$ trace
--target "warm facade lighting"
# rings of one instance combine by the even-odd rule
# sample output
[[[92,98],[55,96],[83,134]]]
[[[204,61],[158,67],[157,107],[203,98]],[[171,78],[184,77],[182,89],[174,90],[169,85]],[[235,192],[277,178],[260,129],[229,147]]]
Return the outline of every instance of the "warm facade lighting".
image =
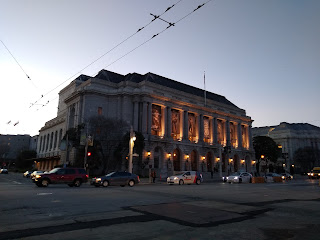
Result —
[[[253,160],[252,163],[253,165],[257,162]]]
[[[147,152],[148,157],[150,157],[151,153],[152,152]]]
[[[261,159],[264,159],[265,156],[263,155],[261,155]]]
[[[220,160],[220,158],[216,158],[216,161],[219,162]]]

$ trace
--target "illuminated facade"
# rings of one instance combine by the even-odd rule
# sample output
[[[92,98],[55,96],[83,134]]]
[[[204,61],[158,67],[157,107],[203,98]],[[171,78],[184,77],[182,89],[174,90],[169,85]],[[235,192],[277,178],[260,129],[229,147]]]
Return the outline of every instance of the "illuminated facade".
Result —
[[[292,123],[282,122],[278,125],[273,126],[257,127],[252,129],[253,137],[258,136],[267,136],[273,139],[281,149],[282,155],[278,160],[276,164],[281,167],[284,167],[285,170],[289,172],[309,171],[312,169],[300,169],[299,164],[294,162],[294,157],[295,153],[298,149],[302,149],[308,147],[320,151],[320,128],[316,126],[306,123]],[[315,155],[316,159],[314,163],[317,167],[320,163],[320,157]]]
[[[62,130],[82,124],[83,120],[99,114],[109,118],[121,119],[131,124],[135,131],[141,132],[145,138],[145,150],[141,160],[157,171],[157,176],[165,177],[175,171],[190,170],[205,172],[219,172],[224,175],[231,171],[246,170],[251,172],[255,169],[251,162],[254,158],[251,135],[251,118],[247,116],[245,110],[239,108],[224,97],[210,92],[206,92],[206,102],[204,98],[204,91],[200,89],[151,73],[141,75],[137,73],[122,75],[105,70],[101,70],[95,77],[81,75],[60,92],[59,110],[61,119],[65,116],[65,121]],[[134,172],[143,171],[134,166]]]

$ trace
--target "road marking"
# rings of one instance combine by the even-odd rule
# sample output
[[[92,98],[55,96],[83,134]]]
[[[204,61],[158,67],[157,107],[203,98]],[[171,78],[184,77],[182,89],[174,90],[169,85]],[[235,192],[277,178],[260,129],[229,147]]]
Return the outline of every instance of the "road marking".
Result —
[[[18,184],[22,184],[22,183],[15,181],[13,181],[13,183]]]
[[[41,194],[41,196],[44,195],[51,195],[53,193],[38,193],[36,194],[40,196]]]

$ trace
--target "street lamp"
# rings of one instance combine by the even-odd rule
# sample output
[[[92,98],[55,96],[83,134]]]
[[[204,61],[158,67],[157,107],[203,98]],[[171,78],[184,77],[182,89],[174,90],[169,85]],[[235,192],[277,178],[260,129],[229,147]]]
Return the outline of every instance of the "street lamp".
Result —
[[[136,139],[135,132],[134,134],[133,127],[131,127],[130,133],[129,148],[129,167],[128,172],[131,173],[132,173],[132,158],[133,152],[134,142]]]

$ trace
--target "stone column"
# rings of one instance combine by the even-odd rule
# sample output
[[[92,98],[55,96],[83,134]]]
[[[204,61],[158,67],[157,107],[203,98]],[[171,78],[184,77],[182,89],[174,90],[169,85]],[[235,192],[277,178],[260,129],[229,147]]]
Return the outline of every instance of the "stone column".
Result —
[[[198,113],[196,116],[196,134],[198,139],[197,140],[199,143],[201,141],[200,134],[200,128],[201,128],[200,123],[201,121],[200,120],[200,116]],[[203,142],[203,139],[202,140]]]
[[[147,111],[148,109],[147,118],[147,134],[149,134],[150,136],[151,132],[152,118],[152,103],[148,103],[148,107]]]
[[[212,120],[212,124],[213,128],[212,127],[213,132],[212,130],[213,134],[213,143],[216,144],[217,144],[218,140],[218,130],[217,123],[217,119],[215,116]]]
[[[171,114],[172,116],[171,111],[171,107],[168,106],[167,109],[167,121],[166,119],[167,125],[167,137],[170,138],[171,138],[172,128],[172,122],[171,118],[172,120]]]
[[[249,146],[249,150],[252,150],[253,145],[252,144],[252,137],[251,126],[251,122],[248,126],[248,138],[249,136],[248,142]]]
[[[117,119],[121,119],[122,109],[122,98],[119,96],[118,95],[117,102]]]
[[[185,110],[183,116],[183,140],[188,140],[188,111]]]
[[[167,120],[167,114],[166,107],[161,107],[161,112],[162,116],[161,121],[161,128],[163,128],[162,133],[163,136],[167,136],[167,123],[166,118]]]
[[[238,138],[238,149],[242,149],[243,148],[242,143],[242,135],[241,122],[238,122],[238,132],[237,130]]]
[[[148,108],[147,102],[143,102],[142,108],[143,106],[142,115],[142,122],[141,124],[142,134],[145,134],[143,135],[147,134],[147,113],[148,115],[147,106]]]
[[[198,127],[199,125],[199,136],[198,134],[199,138],[199,142],[203,142],[204,136],[204,125],[203,118],[203,114],[200,114],[198,118],[199,122]]]
[[[139,113],[139,105],[138,101],[134,101],[133,104],[133,129],[134,131],[138,131],[138,127]]]
[[[227,146],[230,146],[231,144],[230,139],[231,141],[230,136],[230,121],[228,120],[226,120],[225,124],[226,124],[225,128],[226,130],[226,134]]]

